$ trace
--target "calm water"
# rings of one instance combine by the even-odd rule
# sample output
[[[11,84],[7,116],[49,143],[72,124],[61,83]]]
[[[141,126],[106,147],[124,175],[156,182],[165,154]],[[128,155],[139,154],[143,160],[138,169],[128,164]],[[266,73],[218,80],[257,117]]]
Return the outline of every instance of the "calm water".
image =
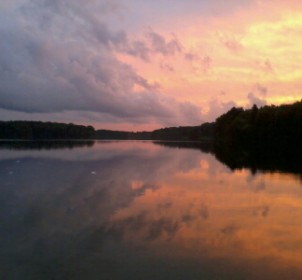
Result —
[[[148,142],[107,142],[64,144],[56,145],[52,143],[35,145],[29,142],[20,142],[13,146],[6,144],[1,146],[0,155],[0,279],[144,279],[283,279],[302,279],[302,183],[299,174],[276,172],[252,172],[248,169],[232,171],[211,154],[195,149],[168,147]]]

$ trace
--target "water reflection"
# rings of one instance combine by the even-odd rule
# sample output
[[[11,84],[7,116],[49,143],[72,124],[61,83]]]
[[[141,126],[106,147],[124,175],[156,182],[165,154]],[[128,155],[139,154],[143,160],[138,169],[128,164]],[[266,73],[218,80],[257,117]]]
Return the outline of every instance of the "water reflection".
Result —
[[[192,149],[175,149],[147,142],[96,142],[92,148],[83,147],[54,154],[49,151],[27,152],[7,151],[0,161],[0,244],[2,259],[0,270],[7,279],[288,279],[300,279],[302,275],[302,220],[302,183],[289,174],[277,173],[253,173],[246,169],[232,171],[225,165],[217,161],[213,155]]]
[[[17,140],[0,140],[0,149],[9,150],[45,150],[62,149],[66,148],[70,149],[80,147],[91,147],[95,144],[93,140],[60,140],[62,141],[56,140],[39,140],[35,141]]]
[[[210,153],[214,155],[216,159],[228,166],[232,170],[239,170],[245,168],[250,169],[252,173],[263,172],[271,172],[269,173],[279,172],[293,174],[302,181],[302,156],[300,148],[293,148],[281,150],[272,149],[270,150],[265,149],[260,151],[258,148],[252,147],[248,149],[238,146],[228,146],[218,147],[210,143],[195,142],[159,141],[155,141],[154,144],[163,145],[161,146],[176,148],[186,148],[199,150],[205,153]]]

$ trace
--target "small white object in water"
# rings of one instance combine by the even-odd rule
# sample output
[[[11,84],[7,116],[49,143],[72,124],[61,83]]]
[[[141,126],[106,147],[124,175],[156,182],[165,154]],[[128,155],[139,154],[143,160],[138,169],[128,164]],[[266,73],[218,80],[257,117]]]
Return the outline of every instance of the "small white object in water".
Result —
[[[96,174],[96,171],[92,171],[91,174],[94,175]]]

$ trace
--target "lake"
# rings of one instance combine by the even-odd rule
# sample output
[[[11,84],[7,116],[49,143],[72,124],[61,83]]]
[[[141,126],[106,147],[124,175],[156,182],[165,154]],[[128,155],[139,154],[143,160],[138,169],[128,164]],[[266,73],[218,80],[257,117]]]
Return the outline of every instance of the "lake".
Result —
[[[201,149],[193,145],[177,145],[144,141],[48,142],[0,142],[0,279],[127,279],[131,280],[140,279],[222,279],[302,279],[302,182],[299,167],[294,171],[278,169],[230,168],[207,149]]]

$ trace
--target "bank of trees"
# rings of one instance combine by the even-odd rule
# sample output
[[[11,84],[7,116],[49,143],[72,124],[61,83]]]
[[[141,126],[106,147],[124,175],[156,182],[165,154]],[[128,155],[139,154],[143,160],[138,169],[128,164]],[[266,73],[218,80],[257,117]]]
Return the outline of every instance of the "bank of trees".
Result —
[[[301,146],[302,134],[302,101],[293,104],[276,106],[272,105],[259,108],[255,105],[250,109],[233,108],[226,113],[217,118],[216,122],[212,123],[207,123],[197,126],[177,127],[163,128],[148,132],[134,132],[102,130],[95,130],[92,126],[88,126],[49,122],[23,121],[0,121],[0,139],[107,139],[129,140],[133,139],[144,140],[152,140],[195,141],[214,142],[216,146],[239,146],[252,148],[267,148],[278,147],[278,149],[288,149],[294,147],[297,149]]]
[[[28,121],[0,121],[0,139],[26,139],[30,140],[49,139],[91,139],[95,137],[95,131],[92,126],[88,126],[69,124],[50,122]]]
[[[272,105],[259,108],[255,105],[250,109],[245,110],[241,108],[233,108],[226,113],[217,118],[215,125],[215,143],[221,146],[225,145],[264,148],[278,147],[278,149],[298,148],[301,146],[302,134],[302,101],[293,104],[276,106]]]
[[[211,141],[214,133],[214,123],[205,123],[199,126],[193,126],[173,127],[163,128],[155,130],[148,132],[133,132],[121,131],[99,130],[96,131],[96,139],[106,139],[129,140],[156,140],[179,141]]]

